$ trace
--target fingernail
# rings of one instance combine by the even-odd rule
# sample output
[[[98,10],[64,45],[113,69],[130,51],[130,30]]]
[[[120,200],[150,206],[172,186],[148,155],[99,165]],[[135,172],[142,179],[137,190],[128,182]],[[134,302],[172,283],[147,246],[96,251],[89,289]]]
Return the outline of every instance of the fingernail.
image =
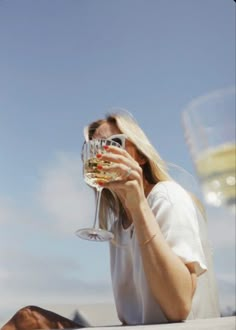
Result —
[[[106,150],[110,149],[109,148],[109,146],[106,145],[102,147],[105,149]]]
[[[97,158],[101,158],[102,156],[102,154],[97,154],[96,156]]]
[[[97,165],[97,169],[102,170],[103,168],[103,166],[101,165]]]

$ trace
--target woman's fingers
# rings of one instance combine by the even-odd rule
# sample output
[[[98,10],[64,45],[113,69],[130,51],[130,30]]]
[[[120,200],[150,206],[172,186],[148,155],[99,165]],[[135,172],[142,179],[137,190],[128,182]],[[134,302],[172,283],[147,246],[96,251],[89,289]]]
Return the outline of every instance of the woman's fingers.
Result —
[[[112,152],[107,152],[109,153],[97,154],[97,159],[105,162],[109,162],[122,165],[122,164],[128,166],[126,167],[130,167],[135,170],[138,169],[139,165],[132,157],[126,157],[126,155],[116,154]]]
[[[98,163],[97,168],[100,172],[108,173],[111,174],[111,182],[126,182],[132,180],[137,180],[139,181],[142,176],[142,170],[140,166],[137,161],[132,158],[126,150],[120,148],[109,146],[110,147],[104,149],[108,150],[108,152],[97,154]],[[109,182],[104,185],[109,186]],[[103,185],[105,183],[100,183]]]
[[[97,168],[101,173],[108,174],[111,178],[110,182],[114,182],[121,181],[126,182],[129,180],[139,180],[141,175],[141,168],[136,168],[122,164],[116,163],[112,163],[109,165],[98,165]]]

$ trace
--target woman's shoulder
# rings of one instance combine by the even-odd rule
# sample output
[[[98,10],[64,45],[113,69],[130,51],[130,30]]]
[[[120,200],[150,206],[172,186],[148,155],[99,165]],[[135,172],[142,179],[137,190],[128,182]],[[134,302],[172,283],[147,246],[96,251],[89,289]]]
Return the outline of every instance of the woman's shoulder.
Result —
[[[174,181],[162,181],[155,185],[150,193],[148,197],[148,202],[150,207],[154,213],[158,215],[165,214],[164,220],[166,220],[166,214],[168,214],[168,218],[174,223],[173,218],[176,222],[180,218],[182,224],[185,218],[187,225],[191,224],[198,227],[198,224],[203,228],[206,224],[205,218],[195,200],[190,193],[186,190],[180,185]]]
[[[161,199],[159,200],[164,199],[172,204],[173,202],[173,204],[180,201],[186,201],[192,202],[190,195],[181,185],[174,181],[161,181],[156,184],[153,188],[149,194],[147,198],[150,203],[154,200]]]

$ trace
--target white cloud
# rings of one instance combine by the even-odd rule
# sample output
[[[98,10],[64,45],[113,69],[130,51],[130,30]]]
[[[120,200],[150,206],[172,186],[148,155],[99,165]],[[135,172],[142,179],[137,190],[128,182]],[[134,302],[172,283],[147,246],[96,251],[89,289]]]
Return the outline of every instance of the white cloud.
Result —
[[[63,152],[57,154],[54,162],[42,170],[39,186],[38,199],[43,211],[49,215],[51,220],[53,220],[54,229],[58,229],[65,233],[69,234],[79,227],[82,227],[92,225],[92,221],[94,213],[94,195],[91,188],[86,187],[82,177],[81,160],[76,154],[61,153]]]
[[[12,204],[12,201],[8,198],[6,198],[0,197],[0,224],[9,223],[16,220],[17,216],[17,214]]]
[[[1,261],[6,268],[1,270],[0,277],[2,286],[1,291],[1,297],[5,295],[12,298],[9,299],[14,301],[15,297],[38,297],[33,299],[39,301],[43,299],[41,298],[54,299],[58,296],[63,297],[67,296],[72,300],[76,299],[80,301],[85,294],[95,292],[98,294],[101,288],[103,288],[105,293],[109,287],[109,284],[104,279],[98,278],[97,281],[90,281],[89,276],[81,278],[79,275],[83,273],[79,258],[70,258],[69,256],[53,255],[49,255],[45,256],[45,252],[40,255],[35,251],[24,251],[20,249],[19,251],[15,249],[5,254]]]

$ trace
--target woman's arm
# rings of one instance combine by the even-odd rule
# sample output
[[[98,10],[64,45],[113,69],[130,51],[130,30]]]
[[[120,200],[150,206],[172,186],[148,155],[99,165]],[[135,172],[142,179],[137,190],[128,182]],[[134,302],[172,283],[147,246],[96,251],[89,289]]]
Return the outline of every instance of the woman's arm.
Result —
[[[178,321],[186,319],[191,309],[192,299],[196,286],[196,279],[195,268],[193,264],[185,265],[181,259],[174,253],[164,238],[159,226],[145,198],[140,204],[133,208],[132,209],[132,204],[129,208],[129,213],[132,214],[132,219],[135,226],[136,234],[139,242],[142,258],[145,273],[152,293],[160,305],[168,320],[173,321]]]

